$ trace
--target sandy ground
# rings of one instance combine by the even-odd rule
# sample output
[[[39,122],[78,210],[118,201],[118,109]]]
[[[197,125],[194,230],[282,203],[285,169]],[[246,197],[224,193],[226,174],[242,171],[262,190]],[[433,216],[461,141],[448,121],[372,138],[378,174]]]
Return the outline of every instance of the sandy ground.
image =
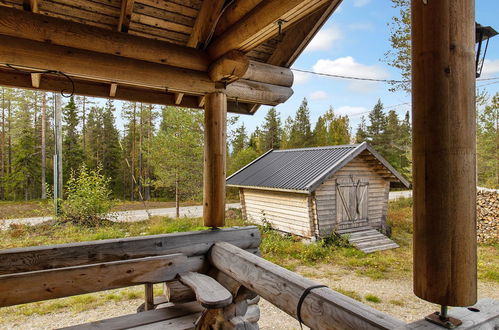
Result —
[[[369,278],[358,276],[343,268],[330,265],[323,265],[316,267],[300,267],[298,271],[331,288],[352,291],[362,298],[363,302],[381,311],[407,322],[414,321],[438,309],[437,306],[424,301],[413,295],[411,279],[391,279],[373,280]],[[18,316],[6,317],[9,319],[0,321],[0,329],[50,329],[73,325],[126,314],[135,313],[136,307],[143,302],[139,299],[117,302],[112,301],[98,308],[81,313],[74,313],[68,310],[44,315]],[[260,303],[261,317],[259,324],[262,329],[300,329],[297,321],[268,302],[262,299]],[[479,299],[484,297],[499,299],[499,283],[479,282]],[[368,293],[378,297],[382,300],[378,303],[366,302],[365,297]]]

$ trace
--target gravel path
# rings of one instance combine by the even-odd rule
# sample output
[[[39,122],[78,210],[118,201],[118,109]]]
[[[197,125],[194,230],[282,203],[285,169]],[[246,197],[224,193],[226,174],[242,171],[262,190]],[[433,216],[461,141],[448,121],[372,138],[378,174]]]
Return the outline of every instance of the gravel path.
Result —
[[[332,265],[324,265],[315,267],[299,267],[298,272],[304,274],[318,282],[328,285],[331,289],[350,291],[354,292],[365,303],[381,311],[407,322],[415,321],[432,312],[438,310],[437,306],[417,298],[412,292],[412,281],[408,279],[387,279],[375,280],[365,277],[358,276],[345,268]],[[60,312],[43,315],[19,316],[12,315],[0,323],[0,329],[50,329],[103,319],[131,313],[135,313],[136,307],[143,302],[139,299],[117,302],[112,301],[107,303],[99,308],[80,313],[76,313],[66,310]],[[261,317],[259,324],[262,329],[300,329],[298,322],[294,319],[268,302],[262,299],[260,303]],[[499,283],[479,282],[478,287],[478,293],[479,299],[484,297],[499,299]],[[381,299],[379,303],[367,302],[364,297],[368,294],[374,295]]]
[[[114,221],[127,222],[140,221],[148,219],[148,214],[146,210],[133,210],[131,211],[114,212],[112,217]],[[49,216],[45,216],[43,217],[38,217],[24,218],[0,220],[0,230],[8,229],[11,224],[24,224],[35,225],[53,219]],[[180,215],[183,217],[202,217],[202,205],[198,205],[196,206],[188,206],[180,208]],[[154,209],[149,209],[150,216],[164,216],[175,217],[175,208],[158,208]],[[406,191],[395,191],[389,193],[389,199],[392,200],[403,197],[412,197],[412,190],[408,190]],[[240,208],[240,203],[231,203],[226,205],[227,208]]]

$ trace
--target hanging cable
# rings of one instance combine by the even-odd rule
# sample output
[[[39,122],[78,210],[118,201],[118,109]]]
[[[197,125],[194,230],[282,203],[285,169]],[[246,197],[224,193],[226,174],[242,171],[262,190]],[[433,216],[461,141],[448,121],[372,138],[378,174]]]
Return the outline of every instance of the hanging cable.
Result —
[[[13,70],[27,74],[55,74],[60,75],[66,78],[71,84],[71,90],[68,94],[67,92],[69,91],[65,89],[61,90],[61,95],[66,98],[73,96],[75,91],[75,87],[73,79],[65,73],[61,71],[55,70],[23,70],[16,67],[10,64],[6,63],[5,65]]]

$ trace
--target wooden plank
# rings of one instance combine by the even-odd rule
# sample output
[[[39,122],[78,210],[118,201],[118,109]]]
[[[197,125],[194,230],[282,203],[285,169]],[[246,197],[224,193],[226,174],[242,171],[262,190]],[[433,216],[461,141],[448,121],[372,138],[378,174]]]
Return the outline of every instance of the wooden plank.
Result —
[[[6,274],[81,265],[157,255],[166,255],[176,253],[182,253],[188,256],[200,256],[205,254],[215,241],[228,241],[244,249],[253,249],[259,246],[261,239],[261,235],[257,227],[253,226],[248,227],[226,228],[214,231],[210,230],[191,232],[168,234],[145,236],[74,243],[0,250],[0,274]]]
[[[178,279],[184,284],[190,287],[196,293],[196,300],[200,302],[203,307],[210,309],[216,309],[225,307],[232,303],[232,294],[214,279],[206,275],[193,272],[186,272],[178,275]]]
[[[204,126],[204,170],[203,181],[204,185],[203,192],[203,215],[204,225],[210,227],[220,227],[224,225],[225,221],[225,195],[226,161],[226,154],[227,150],[226,145],[227,113],[227,98],[225,94],[220,92],[212,93],[206,95]]]
[[[180,254],[174,254],[163,256],[159,256],[79,266],[5,275],[0,275],[0,306],[2,307],[25,303],[70,296],[136,285],[144,283],[156,283],[174,279],[178,273],[188,271],[201,271],[206,265],[204,256],[190,257]]]
[[[144,285],[145,293],[145,311],[153,310],[154,308],[154,288],[153,284],[149,283],[147,283]]]
[[[216,27],[214,34],[217,37],[224,33],[229,28],[240,20],[259,4],[263,0],[236,0],[231,2],[220,18]]]
[[[184,96],[184,93],[177,93],[173,94],[175,95],[175,105],[180,105]]]
[[[32,87],[38,89],[40,87],[41,75],[40,73],[32,73],[31,76],[31,81]]]
[[[116,95],[117,87],[118,85],[114,83],[111,83],[110,88],[109,96],[111,97],[115,97]]]
[[[476,192],[476,163],[475,48],[475,12],[474,1],[412,1],[411,11],[412,37],[412,73],[413,171],[414,268],[414,291],[417,296],[433,303],[451,306],[472,306],[477,299]]]
[[[217,19],[221,13],[225,0],[204,0],[202,4],[201,8],[198,14],[191,34],[187,43],[187,46],[195,48],[204,47],[213,33],[214,26],[217,22]]]
[[[195,314],[190,314],[180,317],[168,320],[161,321],[150,324],[134,327],[128,329],[141,330],[161,330],[165,329],[186,330],[194,330],[196,326],[196,320],[200,317],[202,313],[197,313]]]
[[[182,92],[194,94],[201,94],[210,93],[217,90],[215,83],[211,81],[206,73],[181,69],[159,64],[135,60],[117,56],[96,53],[10,37],[0,36],[0,42],[2,46],[0,50],[0,63],[7,63],[29,68],[46,69],[62,71],[70,76],[112,83],[142,87],[168,89],[178,92]],[[291,88],[260,83],[241,79],[228,86],[224,91],[230,99],[237,99],[241,102],[276,104],[283,102],[289,98],[293,93]],[[89,60],[93,61],[91,66],[87,65]]]
[[[167,302],[180,303],[188,302],[196,300],[196,295],[194,291],[189,287],[183,284],[177,280],[171,281],[164,284],[164,289],[165,297]]]
[[[207,56],[204,52],[187,47],[176,45],[155,40],[126,34],[74,22],[69,24],[66,20],[21,11],[4,7],[0,12],[0,34],[44,42],[49,39],[51,44],[76,48],[107,54],[115,55],[194,70],[207,71],[209,64]]]
[[[209,258],[213,265],[219,269],[293,317],[296,318],[296,306],[304,290],[318,283],[303,277],[299,275],[253,255],[224,242],[215,244],[210,252]],[[301,313],[304,324],[313,329],[393,329],[405,324],[405,323],[352,299],[327,288],[318,288],[311,291],[303,302]]]
[[[117,31],[122,32],[128,32],[132,16],[134,5],[135,0],[122,0],[122,4],[121,9],[119,20],[117,27]]]
[[[147,311],[141,313],[122,316],[117,317],[93,322],[79,325],[62,328],[61,330],[115,330],[128,329],[172,319],[193,314],[198,314],[205,309],[197,302],[190,302],[192,303],[180,304],[176,304],[170,307]]]

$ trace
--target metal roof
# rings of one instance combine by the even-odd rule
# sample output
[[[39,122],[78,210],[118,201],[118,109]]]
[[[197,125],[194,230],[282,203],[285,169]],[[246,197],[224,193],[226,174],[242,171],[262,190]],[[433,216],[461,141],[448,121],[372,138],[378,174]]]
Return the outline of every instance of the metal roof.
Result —
[[[409,187],[409,183],[384,159],[365,142],[360,144],[333,146],[310,148],[279,150],[271,150],[258,158],[227,178],[227,184],[231,186],[267,188],[271,189],[286,190],[307,193],[315,190],[325,180],[332,174],[344,166],[363,151],[368,150],[391,172],[405,185]]]

